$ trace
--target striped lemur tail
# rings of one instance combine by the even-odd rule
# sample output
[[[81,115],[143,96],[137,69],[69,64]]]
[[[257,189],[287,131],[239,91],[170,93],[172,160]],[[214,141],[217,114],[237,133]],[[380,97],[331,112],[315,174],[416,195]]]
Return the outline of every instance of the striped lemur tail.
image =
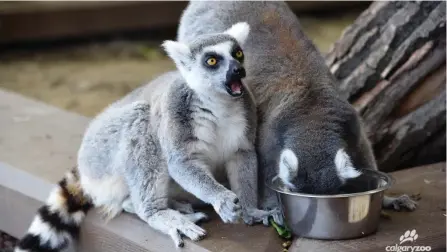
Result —
[[[87,211],[93,207],[91,200],[84,194],[80,186],[79,177],[77,168],[73,168],[72,170],[66,173],[64,177],[50,193],[45,205],[39,208],[38,212],[34,218],[26,234],[18,243],[14,251],[17,252],[58,252],[66,248],[71,240],[78,238],[81,223],[86,215]]]

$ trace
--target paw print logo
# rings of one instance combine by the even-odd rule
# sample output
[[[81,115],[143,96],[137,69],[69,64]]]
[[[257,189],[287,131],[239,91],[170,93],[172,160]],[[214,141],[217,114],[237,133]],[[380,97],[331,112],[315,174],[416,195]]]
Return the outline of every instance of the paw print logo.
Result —
[[[400,236],[400,244],[401,244],[408,241],[414,242],[418,238],[418,234],[417,234],[415,229],[411,230],[407,230],[404,234],[405,235]]]

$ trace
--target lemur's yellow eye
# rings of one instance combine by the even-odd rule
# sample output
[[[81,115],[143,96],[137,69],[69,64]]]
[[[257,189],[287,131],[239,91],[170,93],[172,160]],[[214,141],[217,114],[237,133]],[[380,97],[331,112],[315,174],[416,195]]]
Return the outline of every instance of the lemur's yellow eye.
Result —
[[[209,57],[211,58],[207,59],[206,63],[211,66],[213,66],[217,64],[217,59],[213,57]]]
[[[243,56],[243,52],[240,50],[238,50],[235,54],[236,57],[238,58],[242,58]]]

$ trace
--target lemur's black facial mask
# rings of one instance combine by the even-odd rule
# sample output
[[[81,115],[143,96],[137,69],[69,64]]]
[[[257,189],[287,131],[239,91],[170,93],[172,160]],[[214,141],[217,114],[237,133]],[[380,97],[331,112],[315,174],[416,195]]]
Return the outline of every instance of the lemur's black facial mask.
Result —
[[[229,64],[229,67],[226,76],[225,88],[230,95],[234,97],[238,97],[242,96],[244,92],[244,88],[242,82],[242,78],[246,78],[246,73],[245,69],[240,62],[235,60],[231,60]]]

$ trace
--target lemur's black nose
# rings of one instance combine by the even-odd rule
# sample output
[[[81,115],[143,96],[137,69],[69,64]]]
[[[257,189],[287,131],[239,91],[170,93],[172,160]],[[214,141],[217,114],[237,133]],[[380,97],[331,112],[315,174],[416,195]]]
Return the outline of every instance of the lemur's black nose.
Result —
[[[245,69],[241,66],[239,65],[235,65],[232,70],[233,74],[240,78],[244,78],[246,75]]]

